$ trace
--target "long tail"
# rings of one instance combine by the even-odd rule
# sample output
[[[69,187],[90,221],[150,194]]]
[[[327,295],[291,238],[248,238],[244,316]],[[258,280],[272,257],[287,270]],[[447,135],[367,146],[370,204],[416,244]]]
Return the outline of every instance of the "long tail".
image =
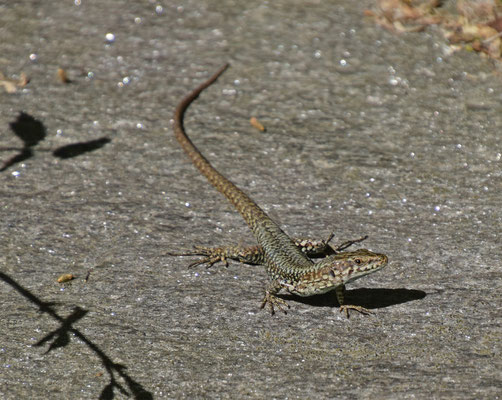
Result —
[[[219,76],[230,66],[227,63],[206,81],[197,87],[180,102],[175,111],[174,118],[174,131],[176,138],[199,171],[208,179],[210,183],[228,199],[240,213],[254,232],[256,222],[265,218],[269,218],[264,211],[241,190],[229,180],[216,170],[195,146],[185,132],[183,125],[183,116],[188,107],[199,95],[202,91],[216,81]]]
[[[263,248],[266,255],[273,264],[303,266],[308,267],[313,263],[296,246],[293,242],[267,214],[247,195],[235,185],[216,170],[194,145],[184,131],[183,122],[183,116],[188,107],[199,95],[203,90],[209,86],[228,68],[229,64],[225,64],[216,73],[181,100],[174,113],[174,133],[176,138],[197,169],[207,178],[209,182],[229,200],[239,212],[253,232],[258,242]]]

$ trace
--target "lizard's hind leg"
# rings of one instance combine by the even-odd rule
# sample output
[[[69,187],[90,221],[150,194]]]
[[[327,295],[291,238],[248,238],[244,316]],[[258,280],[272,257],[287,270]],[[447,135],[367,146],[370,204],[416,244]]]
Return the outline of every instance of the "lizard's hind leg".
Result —
[[[189,268],[205,264],[208,269],[218,262],[223,262],[227,268],[229,259],[243,263],[253,265],[260,265],[264,263],[264,254],[260,246],[251,246],[247,247],[235,246],[210,247],[200,246],[194,246],[194,249],[182,253],[168,252],[167,255],[174,256],[202,256],[202,258],[190,264],[189,263]]]

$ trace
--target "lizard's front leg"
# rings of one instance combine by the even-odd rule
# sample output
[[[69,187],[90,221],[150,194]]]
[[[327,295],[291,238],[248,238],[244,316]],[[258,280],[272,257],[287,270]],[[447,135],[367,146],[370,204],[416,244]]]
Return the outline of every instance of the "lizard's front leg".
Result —
[[[229,246],[213,247],[195,246],[193,250],[180,253],[170,252],[166,254],[173,256],[201,256],[204,258],[189,264],[189,268],[204,264],[209,268],[213,265],[221,261],[227,266],[229,259],[243,263],[253,265],[262,265],[265,261],[264,253],[261,246],[256,245],[254,246]],[[325,257],[339,252],[354,244],[365,240],[367,236],[358,239],[346,241],[334,248],[328,244],[335,235],[331,234],[328,238],[324,240],[305,238],[297,238],[293,239],[296,245],[310,258],[316,258]]]
[[[345,311],[346,317],[349,318],[349,309],[352,309],[357,311],[365,315],[372,314],[375,312],[361,306],[352,305],[348,305],[344,304],[345,290],[345,285],[341,285],[341,286],[336,287],[335,291],[337,299],[339,303],[340,307],[340,312],[341,312]]]
[[[261,304],[260,309],[262,309],[268,305],[271,315],[275,315],[275,307],[281,311],[285,314],[287,314],[286,309],[291,308],[286,301],[278,297],[277,294],[283,286],[279,283],[280,282],[276,280],[269,283],[266,292]]]

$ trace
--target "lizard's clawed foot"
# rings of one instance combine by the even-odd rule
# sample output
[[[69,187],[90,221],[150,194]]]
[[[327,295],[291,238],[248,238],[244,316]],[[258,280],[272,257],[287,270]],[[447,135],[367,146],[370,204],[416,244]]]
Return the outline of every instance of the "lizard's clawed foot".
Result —
[[[339,311],[341,312],[345,311],[346,317],[349,318],[349,309],[355,310],[365,315],[374,314],[374,312],[368,309],[361,306],[351,305],[341,305]]]
[[[274,295],[267,291],[263,299],[261,304],[260,309],[263,309],[267,304],[270,311],[271,315],[275,315],[275,308],[276,308],[281,311],[285,314],[287,314],[287,309],[291,308],[290,307],[286,301]]]
[[[225,249],[218,247],[214,247],[194,246],[194,250],[181,253],[177,253],[169,252],[166,254],[173,256],[204,256],[201,259],[189,264],[188,268],[192,268],[201,265],[206,265],[206,268],[210,268],[215,264],[221,261],[227,267],[229,266],[227,258]]]
[[[359,243],[367,239],[369,237],[366,235],[362,237],[357,239],[349,240],[337,246],[334,250],[337,253],[342,251],[346,249],[354,244]],[[332,239],[331,235],[328,241]]]

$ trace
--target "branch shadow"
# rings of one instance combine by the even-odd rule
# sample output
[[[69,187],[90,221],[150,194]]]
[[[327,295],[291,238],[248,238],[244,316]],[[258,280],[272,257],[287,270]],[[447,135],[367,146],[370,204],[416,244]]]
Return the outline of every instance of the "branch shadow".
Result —
[[[57,348],[67,346],[70,342],[70,333],[74,335],[86,344],[100,359],[110,378],[110,382],[102,389],[99,400],[112,400],[115,396],[114,391],[117,390],[123,395],[129,396],[132,395],[134,399],[141,400],[148,400],[153,399],[152,393],[143,388],[141,384],[137,382],[125,372],[127,368],[123,365],[114,362],[95,344],[76,328],[73,327],[73,324],[84,317],[88,311],[77,306],[69,316],[64,318],[53,309],[54,303],[44,302],[9,276],[0,271],[0,278],[37,307],[41,313],[45,313],[60,323],[59,327],[48,334],[37,342],[35,346],[42,346],[49,342],[49,346],[44,355]],[[122,378],[126,382],[129,393],[116,379],[116,374]]]

